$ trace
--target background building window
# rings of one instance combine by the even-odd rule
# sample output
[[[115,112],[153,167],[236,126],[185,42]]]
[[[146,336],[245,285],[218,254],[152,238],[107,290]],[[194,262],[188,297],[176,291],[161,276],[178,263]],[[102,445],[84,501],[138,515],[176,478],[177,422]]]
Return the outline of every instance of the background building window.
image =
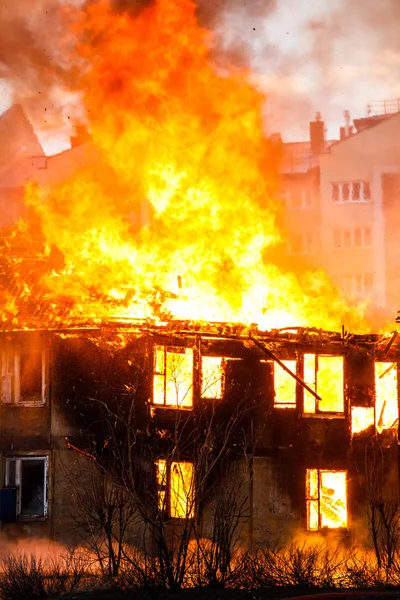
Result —
[[[306,472],[306,493],[307,515],[307,530],[314,531],[325,528],[343,528],[347,527],[347,475],[346,471],[332,471],[326,470],[308,469]]]
[[[47,490],[48,456],[22,456],[20,457],[10,457],[6,459],[5,483],[6,487],[17,488],[17,516],[24,517],[43,517],[47,515]]]
[[[342,186],[342,201],[346,202],[349,200],[350,196],[350,184],[348,183],[343,183]]]
[[[288,209],[306,209],[311,208],[314,204],[315,188],[311,186],[306,186],[302,187],[294,185],[292,186],[287,186],[282,192],[281,196],[285,204]]]
[[[359,273],[346,275],[342,278],[342,287],[344,292],[346,296],[357,298],[367,298],[371,296],[374,292],[374,278],[373,273]]]
[[[29,348],[20,348],[10,345],[1,349],[2,395],[2,402],[8,404],[44,404],[46,395],[46,356],[45,352],[40,350],[36,351]]]
[[[193,464],[189,462],[170,462],[164,459],[160,459],[156,461],[156,469],[158,504],[158,509],[171,518],[194,518],[194,475]]]
[[[310,232],[305,232],[296,234],[289,236],[287,243],[287,255],[310,255],[315,253],[315,236]]]
[[[354,202],[364,202],[371,199],[370,184],[366,181],[353,181],[349,182],[331,182],[331,197],[333,202],[341,202],[345,203]]]
[[[372,232],[370,227],[359,227],[351,229],[333,229],[333,246],[338,249],[355,247],[353,248],[372,247]]]
[[[153,404],[162,405],[173,407],[191,407],[193,403],[193,351],[191,348],[169,347],[158,346],[155,348],[154,363],[153,388]]]

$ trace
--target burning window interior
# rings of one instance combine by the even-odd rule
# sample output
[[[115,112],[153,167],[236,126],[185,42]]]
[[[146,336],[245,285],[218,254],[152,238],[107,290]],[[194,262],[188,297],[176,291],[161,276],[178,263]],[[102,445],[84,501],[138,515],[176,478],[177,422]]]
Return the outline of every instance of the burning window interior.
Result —
[[[351,410],[351,426],[352,434],[358,434],[372,426],[374,426],[375,416],[375,412],[374,407],[364,407],[354,406]]]
[[[202,356],[202,378],[201,397],[208,399],[220,399],[223,397],[225,381],[225,359],[220,357]]]
[[[307,514],[307,530],[314,531],[325,528],[343,528],[347,527],[347,494],[346,471],[335,471],[312,469],[306,471],[306,492]]]
[[[193,464],[189,462],[169,462],[164,459],[159,459],[156,463],[157,491],[158,495],[158,509],[172,518],[194,518],[194,487]]]
[[[45,402],[45,353],[40,351],[35,351],[28,348],[19,348],[12,346],[7,346],[2,350],[1,357],[2,385],[2,402],[8,404],[12,403],[17,404],[41,404]]]
[[[193,350],[189,348],[167,347],[157,346],[155,349],[155,359],[153,383],[153,404],[160,405],[175,407],[192,407],[193,401]]]
[[[344,390],[343,367],[343,356],[328,356],[312,354],[304,354],[304,380],[310,388],[314,390],[323,400],[319,401],[304,389],[304,413],[308,414],[323,413],[344,413]]]
[[[398,397],[397,374],[397,363],[393,362],[375,362],[375,424],[377,432],[380,433],[384,430],[396,427],[398,423]]]
[[[274,407],[279,408],[296,408],[296,380],[277,363],[275,361],[273,364],[275,397],[274,398]],[[287,360],[282,362],[292,373],[296,374],[296,360]]]
[[[6,459],[6,471],[5,483],[7,487],[17,488],[17,515],[23,517],[44,517],[47,513],[47,481],[48,457],[38,456],[27,456],[25,457],[11,457]]]

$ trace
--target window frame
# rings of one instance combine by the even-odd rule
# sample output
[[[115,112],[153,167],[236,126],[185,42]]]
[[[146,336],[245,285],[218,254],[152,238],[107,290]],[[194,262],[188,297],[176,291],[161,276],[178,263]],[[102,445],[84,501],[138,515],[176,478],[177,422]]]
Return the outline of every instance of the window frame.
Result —
[[[306,231],[288,237],[286,247],[286,254],[290,256],[313,256],[316,252],[316,237],[315,233],[310,231]],[[296,250],[296,245],[295,241],[299,241],[300,248]],[[295,240],[296,237],[299,240]]]
[[[298,384],[295,378],[290,375],[275,361],[271,361],[272,366],[273,386],[274,391],[273,408],[280,411],[285,410],[293,410],[297,409],[297,388]],[[276,373],[279,369],[286,374],[284,375],[288,378],[287,380],[292,382],[293,390],[293,402],[278,402],[277,400],[278,396],[277,389]],[[293,374],[297,375],[298,362],[297,359],[286,359],[281,361]]]
[[[48,490],[49,475],[48,477],[49,465],[49,456],[45,454],[39,454],[37,455],[30,454],[26,455],[19,455],[7,456],[5,459],[5,473],[4,480],[6,488],[16,488],[17,494],[16,515],[18,520],[43,520],[47,518],[49,513],[48,498],[49,495]],[[21,471],[21,463],[23,462],[34,461],[42,460],[44,464],[43,510],[43,515],[22,515],[22,497],[21,486],[22,480]],[[15,461],[15,486],[10,484],[10,463]]]
[[[24,406],[45,406],[47,398],[47,379],[48,357],[47,351],[43,349],[31,350],[31,353],[40,354],[41,358],[41,387],[40,398],[36,400],[23,400],[21,397],[21,347],[18,345],[7,345],[2,346],[0,355],[1,359],[1,403],[5,405]]]
[[[324,400],[323,395],[318,394],[318,360],[320,357],[325,358],[342,358],[342,378],[343,410],[339,411],[332,411],[322,410],[319,406],[320,401],[314,396],[313,396],[315,408],[314,412],[305,412],[305,394],[309,394],[305,388],[302,388],[303,393],[302,412],[302,416],[307,418],[320,417],[330,417],[345,418],[347,410],[345,387],[344,368],[345,370],[344,355],[338,354],[327,354],[321,353],[305,352],[302,356],[302,367],[301,367],[303,379],[307,384],[312,389]],[[315,379],[315,383],[310,385],[310,383],[305,380],[304,366],[305,366],[305,355],[311,355],[315,357],[314,375]]]
[[[371,202],[371,182],[367,180],[363,180],[355,179],[357,180],[345,181],[330,181],[331,189],[330,198],[332,204],[339,204],[343,205],[354,204],[362,204]],[[343,193],[344,186],[348,186],[348,196],[345,200]],[[356,198],[354,192],[355,186],[359,186],[359,191]]]
[[[177,521],[190,520],[195,519],[195,473],[194,462],[187,460],[171,460],[170,458],[160,457],[155,461],[156,477],[157,510],[165,519]],[[192,503],[189,514],[181,517],[180,516],[172,515],[172,479],[171,474],[174,464],[181,465],[191,465],[192,471],[192,479],[190,492],[191,496],[190,502]],[[162,462],[165,464],[165,479],[159,480],[159,463]],[[160,497],[164,498],[160,504]]]
[[[185,346],[161,345],[155,345],[153,349],[153,361],[152,384],[152,388],[151,401],[152,407],[157,408],[177,410],[192,410],[194,405],[194,348]],[[190,393],[190,404],[180,404],[167,401],[168,397],[167,383],[167,366],[168,354],[174,355],[187,355],[191,352],[191,383],[187,393]],[[156,377],[163,377],[163,403],[155,401],[155,385]],[[157,370],[157,350],[163,350],[163,371],[161,372]]]
[[[218,401],[223,400],[224,398],[226,386],[226,373],[227,359],[225,356],[221,356],[201,355],[200,360],[200,397],[202,400],[211,401],[215,400]],[[203,370],[204,372],[203,363],[204,359],[220,359],[221,363],[219,367],[220,371],[220,394],[219,396],[204,394],[207,389],[212,387],[217,384],[218,380],[213,383],[209,384],[204,391],[203,385]]]
[[[353,249],[357,250],[360,249],[369,249],[373,248],[373,232],[371,227],[367,225],[363,226],[359,226],[352,228],[336,228],[332,230],[332,243],[333,249],[339,251]]]
[[[398,404],[399,394],[399,363],[395,360],[379,360],[377,358],[374,362],[374,424],[375,432],[380,434],[384,431],[397,430],[399,425],[399,419],[400,417]],[[384,401],[382,404],[382,410],[380,415],[378,415],[378,399],[380,404],[382,400],[381,399],[377,384],[385,375],[390,373],[392,370],[395,376],[394,378],[396,385],[394,392],[395,399],[393,403],[397,410],[396,420],[393,422],[391,426],[385,426],[378,420],[383,416],[384,406]],[[383,367],[385,365],[382,373],[378,376],[378,365]]]
[[[355,273],[344,275],[341,279],[341,287],[345,295],[354,298],[358,298],[373,297],[376,291],[375,286],[374,276],[373,272],[364,272],[362,273]]]
[[[330,469],[324,468],[320,469],[314,468],[306,469],[306,486],[305,490],[306,508],[306,528],[309,533],[318,533],[322,531],[346,531],[348,528],[348,470],[344,469]],[[345,485],[346,521],[346,525],[338,527],[334,527],[322,526],[321,509],[321,473],[343,473],[345,476]],[[318,480],[317,491],[317,496],[310,496],[309,489],[308,481],[309,475],[312,471],[316,471]],[[310,512],[311,503],[317,503],[318,519],[318,526],[316,529],[310,527]]]

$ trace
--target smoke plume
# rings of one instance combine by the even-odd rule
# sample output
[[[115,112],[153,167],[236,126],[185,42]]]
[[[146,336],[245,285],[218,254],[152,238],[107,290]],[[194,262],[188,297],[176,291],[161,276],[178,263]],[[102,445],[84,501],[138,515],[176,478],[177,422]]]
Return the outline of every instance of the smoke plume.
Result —
[[[330,3],[312,2],[302,3],[292,0],[196,0],[199,24],[212,30],[212,52],[217,64],[224,66],[228,63],[250,67],[255,83],[268,99],[266,106],[268,132],[281,130],[286,138],[301,138],[307,135],[308,122],[317,110],[321,111],[326,121],[341,121],[343,110],[348,108],[355,117],[361,115],[368,101],[400,97],[400,69],[398,23],[400,16],[400,3],[396,0],[367,0],[361,3],[357,0],[334,0]],[[67,126],[76,119],[82,118],[82,106],[77,83],[84,65],[74,49],[75,39],[70,26],[79,13],[95,0],[19,0],[3,2],[0,7],[0,78],[12,92],[12,100],[21,103],[38,129],[53,131]],[[134,17],[156,0],[111,0],[114,13],[126,12]]]

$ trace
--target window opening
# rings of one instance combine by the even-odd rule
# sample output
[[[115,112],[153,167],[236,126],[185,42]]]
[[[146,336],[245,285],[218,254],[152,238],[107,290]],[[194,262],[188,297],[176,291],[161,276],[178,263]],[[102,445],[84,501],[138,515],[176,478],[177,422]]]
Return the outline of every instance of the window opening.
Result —
[[[342,528],[347,527],[347,475],[346,471],[334,471],[311,469],[307,469],[306,474],[306,493],[307,515],[307,530],[314,531],[325,528]]]
[[[310,388],[314,390],[321,398],[320,402],[306,390],[304,390],[304,413],[309,414],[314,414],[318,412],[327,413],[344,413],[344,391],[343,368],[343,356],[327,356],[312,354],[304,354],[304,380]]]
[[[159,346],[155,347],[155,359],[153,383],[153,404],[175,407],[192,407],[193,401],[193,349],[189,348],[170,348]]]
[[[358,203],[368,201],[371,199],[370,183],[366,181],[353,181],[351,182],[331,182],[331,196],[333,202],[349,203],[350,202]]]
[[[398,398],[397,363],[393,362],[381,362],[377,361],[375,364],[375,423],[376,429],[380,434],[384,430],[397,428],[398,420]]]
[[[274,399],[274,408],[296,408],[296,380],[277,363],[273,361],[274,385],[275,394]],[[281,362],[293,373],[296,374],[296,360],[285,360]]]
[[[47,513],[47,481],[48,457],[42,457],[30,456],[28,457],[11,457],[6,459],[6,487],[13,487],[17,488],[17,515],[23,517],[44,517]]]
[[[2,402],[8,404],[12,403],[17,404],[44,404],[45,400],[46,380],[46,369],[45,352],[9,346],[2,349],[1,355],[2,387]]]
[[[223,397],[225,382],[225,359],[221,357],[202,356],[202,380],[201,397],[208,399],[220,399]]]
[[[157,491],[158,497],[158,509],[168,515],[169,517],[178,519],[194,517],[194,475],[193,464],[189,462],[170,462],[164,459],[158,459],[156,463]]]
[[[368,429],[369,427],[374,426],[375,417],[374,412],[374,407],[355,407],[357,406],[351,408],[351,423],[352,435],[357,434],[362,432]]]

